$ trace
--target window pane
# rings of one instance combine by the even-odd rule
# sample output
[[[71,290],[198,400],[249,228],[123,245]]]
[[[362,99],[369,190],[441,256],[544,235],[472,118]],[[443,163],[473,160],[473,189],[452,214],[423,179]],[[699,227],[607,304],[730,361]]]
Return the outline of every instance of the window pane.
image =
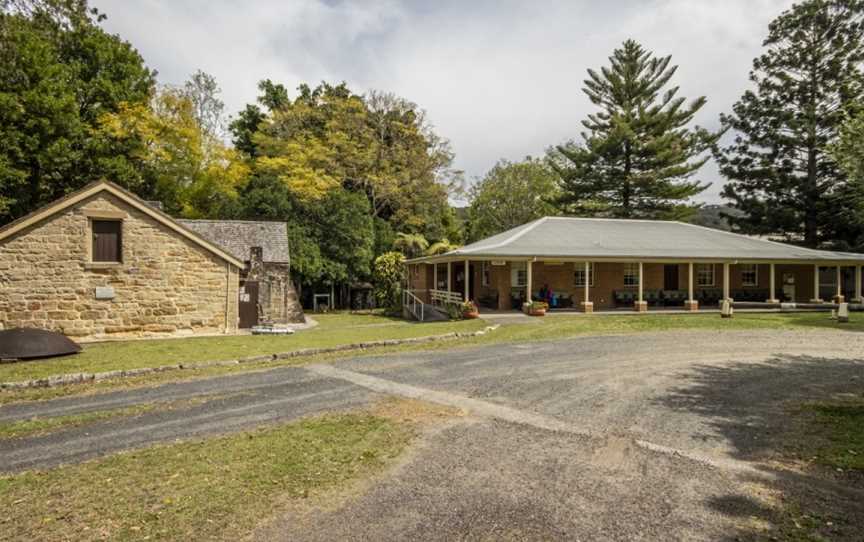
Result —
[[[697,278],[697,284],[700,286],[714,286],[714,264],[697,264],[696,270]]]
[[[117,262],[121,261],[122,250],[121,249],[121,233],[122,221],[93,220],[92,225],[92,260],[95,262]]]
[[[638,272],[638,264],[632,263],[627,263],[624,267],[624,286],[638,286],[639,281]]]

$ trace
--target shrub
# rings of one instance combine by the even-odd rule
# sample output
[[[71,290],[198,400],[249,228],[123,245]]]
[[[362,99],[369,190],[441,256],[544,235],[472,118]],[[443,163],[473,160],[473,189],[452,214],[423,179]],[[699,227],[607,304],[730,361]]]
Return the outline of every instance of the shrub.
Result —
[[[405,258],[400,252],[387,252],[377,257],[374,262],[373,273],[374,288],[376,301],[379,307],[387,308],[391,311],[399,311],[401,307],[401,301],[400,297],[404,278],[404,264]]]

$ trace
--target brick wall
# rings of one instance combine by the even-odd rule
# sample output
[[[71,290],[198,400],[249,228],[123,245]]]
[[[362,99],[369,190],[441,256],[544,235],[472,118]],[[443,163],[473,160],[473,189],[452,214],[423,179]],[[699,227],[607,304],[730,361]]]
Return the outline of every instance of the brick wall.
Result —
[[[222,259],[111,195],[104,192],[93,196],[16,234],[0,243],[0,322],[5,327],[36,327],[59,331],[80,338],[94,338],[214,333],[236,330],[239,270]],[[90,234],[88,214],[110,213],[124,215],[122,229],[122,264],[90,264]],[[96,287],[113,287],[115,297],[109,300],[96,300]]]

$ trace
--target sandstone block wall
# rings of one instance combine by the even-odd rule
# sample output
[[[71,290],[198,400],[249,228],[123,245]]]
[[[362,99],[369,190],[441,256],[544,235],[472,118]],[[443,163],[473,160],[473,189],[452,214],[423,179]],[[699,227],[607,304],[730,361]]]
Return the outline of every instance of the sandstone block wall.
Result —
[[[5,327],[37,327],[61,332],[74,337],[90,339],[181,334],[216,333],[235,330],[237,325],[239,269],[110,194],[99,193],[0,242],[0,322]],[[122,262],[118,264],[90,263],[90,215],[101,212],[125,213],[122,228]],[[96,300],[96,287],[113,287],[114,299]]]

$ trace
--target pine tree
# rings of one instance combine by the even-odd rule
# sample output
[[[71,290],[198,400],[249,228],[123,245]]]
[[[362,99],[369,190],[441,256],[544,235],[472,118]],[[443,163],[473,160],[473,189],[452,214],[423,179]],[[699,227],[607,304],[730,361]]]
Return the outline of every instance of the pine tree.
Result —
[[[600,111],[590,115],[582,124],[588,130],[582,133],[583,144],[571,143],[559,146],[550,153],[551,162],[561,179],[562,196],[558,199],[563,211],[570,214],[634,218],[684,219],[696,209],[688,200],[709,186],[691,178],[708,159],[702,156],[716,140],[716,135],[698,127],[688,128],[694,116],[707,101],[701,97],[689,103],[678,95],[678,86],[667,87],[678,66],[670,66],[671,56],[658,58],[631,39],[609,57],[610,65],[599,72],[590,69],[583,90]]]
[[[750,78],[757,88],[747,91],[733,107],[733,114],[721,116],[723,124],[737,133],[733,144],[714,152],[722,173],[729,181],[722,192],[743,215],[728,217],[736,229],[746,233],[780,235],[810,247],[817,247],[829,240],[837,244],[835,222],[841,216],[854,216],[858,211],[845,208],[852,202],[840,196],[845,192],[846,179],[836,162],[827,153],[829,146],[836,141],[839,129],[850,105],[863,94],[861,64],[864,54],[862,43],[862,2],[858,0],[810,0],[795,5],[770,23],[764,53],[754,60]]]

